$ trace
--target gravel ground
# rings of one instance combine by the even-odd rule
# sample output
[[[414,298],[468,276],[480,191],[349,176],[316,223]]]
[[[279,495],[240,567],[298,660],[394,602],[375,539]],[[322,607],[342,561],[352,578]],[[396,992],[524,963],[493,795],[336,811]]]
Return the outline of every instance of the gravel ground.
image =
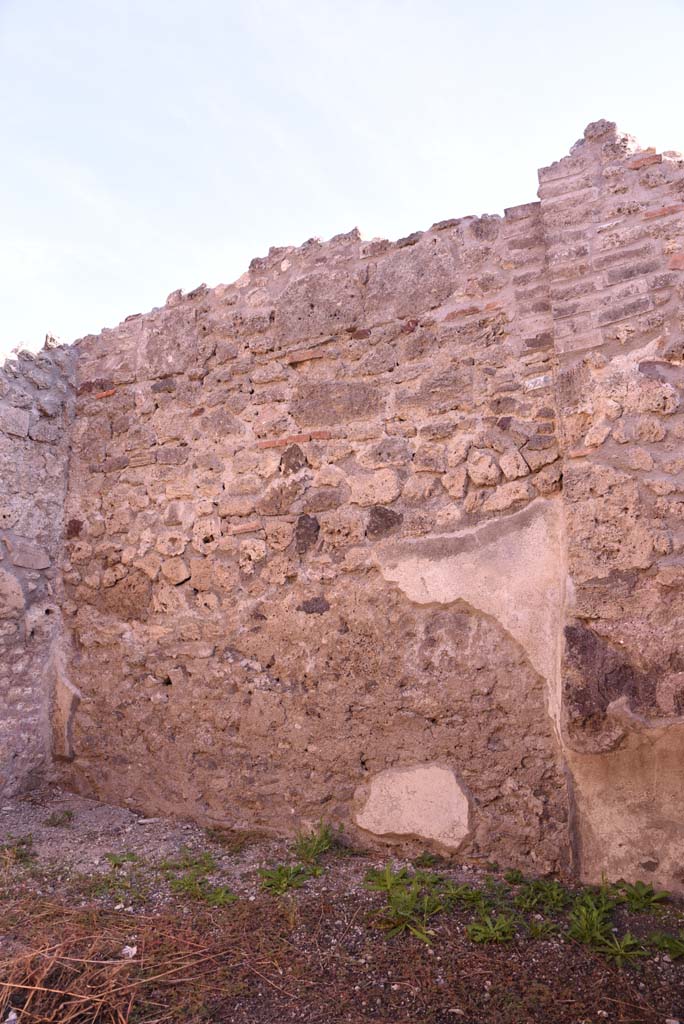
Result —
[[[567,907],[544,914],[515,910],[519,882],[492,865],[489,871],[428,856],[419,864],[392,859],[392,871],[428,869],[443,887],[467,884],[492,900],[491,916],[513,915],[516,927],[505,943],[476,944],[468,929],[479,913],[474,906],[454,902],[429,919],[429,944],[407,931],[394,936],[381,926],[388,896],[363,884],[369,869],[382,869],[387,857],[370,856],[337,843],[317,860],[321,872],[280,896],[263,890],[260,868],[297,864],[291,842],[250,832],[212,832],[188,823],[147,818],[58,790],[45,790],[0,806],[0,1024],[211,1024],[358,1024],[368,1021],[396,1024],[670,1024],[684,1021],[684,961],[648,945],[651,932],[684,933],[684,904],[676,898],[636,914],[619,903],[610,913],[614,935],[634,934],[645,953],[623,966],[568,937],[568,913],[580,889],[566,889]],[[533,933],[546,921],[550,933]]]

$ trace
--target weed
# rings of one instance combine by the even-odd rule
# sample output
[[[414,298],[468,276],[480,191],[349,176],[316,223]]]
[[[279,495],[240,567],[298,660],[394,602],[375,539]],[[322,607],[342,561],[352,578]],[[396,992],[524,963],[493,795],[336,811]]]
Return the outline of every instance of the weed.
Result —
[[[661,932],[652,933],[649,937],[650,942],[659,950],[668,954],[672,960],[676,960],[684,956],[684,930],[679,932],[679,936],[671,935]]]
[[[526,912],[540,910],[549,913],[557,912],[563,909],[569,901],[568,893],[558,881],[539,880],[525,883],[520,888],[514,899],[514,903],[517,908]]]
[[[105,858],[110,864],[113,869],[121,868],[125,863],[136,863],[139,859],[137,854],[130,852],[125,852],[121,854],[109,853],[104,854]]]
[[[202,894],[202,899],[209,905],[215,907],[223,907],[235,902],[238,897],[226,886],[208,887]]]
[[[558,925],[554,922],[538,917],[534,917],[526,921],[526,926],[531,938],[539,940],[547,938],[557,934],[559,929]]]
[[[178,858],[162,861],[160,866],[169,880],[169,885],[172,892],[217,907],[222,907],[234,902],[238,897],[226,886],[212,886],[206,876],[218,869],[215,860],[209,851],[194,853],[184,846]]]
[[[132,874],[128,869],[130,865],[138,864],[138,855],[128,852],[121,854],[108,853],[104,855],[110,866],[108,874],[97,875],[89,879],[87,883],[87,891],[94,897],[110,897],[120,901],[144,900],[146,893],[147,887],[135,868],[131,868]]]
[[[45,820],[44,825],[50,827],[68,827],[74,819],[74,812],[68,809],[61,811],[55,811]]]
[[[112,869],[108,874],[95,876],[87,880],[85,887],[87,893],[94,897],[106,897],[121,901],[131,902],[144,900],[146,895],[146,886],[136,877],[132,877]]]
[[[669,893],[665,891],[655,891],[652,885],[638,880],[633,884],[623,882],[618,885],[628,909],[633,912],[640,912],[659,908],[663,902],[668,901]]]
[[[415,883],[423,889],[429,892],[440,893],[447,883],[444,876],[425,870],[420,869],[414,873],[411,882]]]
[[[474,907],[485,912],[490,906],[484,895],[481,891],[466,884],[457,885],[448,880],[441,889],[441,895],[443,899],[448,906],[459,904],[469,907]]]
[[[311,876],[312,872],[305,865],[285,865],[281,864],[272,869],[260,869],[259,874],[261,878],[261,889],[276,895],[282,895],[290,889],[301,888]]]
[[[444,863],[444,858],[437,854],[425,851],[413,860],[414,867],[421,869],[427,869],[438,865]]]
[[[0,866],[6,869],[16,866],[25,866],[29,865],[35,856],[33,849],[33,838],[31,834],[21,837],[14,837],[10,836],[8,842],[0,844]]]
[[[605,915],[609,915],[616,908],[619,903],[623,902],[623,898],[618,889],[613,886],[606,884],[600,885],[602,886],[585,888],[575,899],[574,906],[584,906],[590,909],[596,909],[600,911]]]
[[[525,877],[521,871],[517,869],[510,869],[504,873],[504,878],[506,882],[512,885],[520,885],[525,882]]]
[[[548,913],[560,911],[564,909],[570,901],[570,895],[566,889],[556,880],[540,880],[537,884],[541,896],[540,905],[544,911]]]
[[[618,967],[648,955],[636,938],[629,931],[621,938],[612,934],[597,946],[598,951]]]
[[[206,878],[194,871],[190,871],[177,878],[171,880],[170,885],[172,891],[198,901],[202,901],[210,906],[219,907],[228,905],[236,901],[237,897],[227,886],[210,886]]]
[[[611,938],[610,923],[605,909],[599,905],[593,904],[585,897],[580,897],[575,903],[569,917],[569,926],[568,933],[569,937],[585,945],[599,946]]]
[[[315,829],[309,833],[299,832],[295,838],[294,849],[297,858],[305,864],[315,864],[321,855],[331,848],[333,841],[333,833],[331,827],[321,821]]]
[[[434,933],[427,927],[429,919],[444,909],[442,901],[435,894],[422,892],[420,884],[414,881],[408,888],[396,888],[387,893],[387,905],[378,913],[379,926],[387,931],[388,935],[395,936],[408,932],[427,944],[431,941],[430,936]]]
[[[389,863],[382,870],[374,869],[369,869],[365,877],[365,887],[371,891],[384,892],[390,894],[398,890],[405,889],[409,883],[409,876],[406,869],[402,868],[395,872]]]
[[[491,906],[498,909],[503,908],[507,906],[510,893],[505,884],[495,879],[491,876],[487,875],[484,880],[483,894],[486,902]]]
[[[186,847],[182,847],[178,858],[172,859],[165,859],[160,864],[160,869],[166,873],[181,870],[196,870],[204,874],[208,874],[216,870],[217,866],[214,858],[210,852],[206,851],[198,853],[194,853]]]
[[[487,913],[481,913],[478,919],[467,926],[466,933],[469,939],[473,942],[479,944],[505,943],[511,941],[515,934],[515,922],[511,915],[501,914],[495,917]]]

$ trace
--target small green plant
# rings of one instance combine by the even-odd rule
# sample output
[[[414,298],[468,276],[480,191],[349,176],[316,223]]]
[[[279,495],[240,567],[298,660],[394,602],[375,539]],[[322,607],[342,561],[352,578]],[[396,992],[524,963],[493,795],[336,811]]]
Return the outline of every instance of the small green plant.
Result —
[[[467,926],[466,933],[470,941],[479,944],[507,943],[512,940],[515,934],[515,921],[511,915],[501,914],[495,917],[488,913],[481,913],[478,919]]]
[[[519,869],[509,869],[504,874],[504,878],[506,882],[512,885],[522,885],[525,881],[525,877]]]
[[[406,889],[409,883],[409,876],[408,872],[404,867],[395,872],[389,863],[382,869],[369,869],[366,874],[364,883],[366,888],[372,891],[383,892],[390,894],[398,890]]]
[[[7,842],[0,844],[0,866],[7,868],[17,865],[21,866],[25,866],[29,865],[35,856],[33,848],[33,838],[31,834],[21,837],[16,837],[10,836]]]
[[[180,856],[176,858],[166,859],[160,863],[161,870],[168,874],[175,871],[188,871],[195,870],[204,874],[209,874],[216,870],[217,866],[214,858],[210,852],[206,851],[195,853],[190,850],[186,847],[181,847]]]
[[[139,858],[136,854],[128,852],[122,854],[108,853],[104,856],[110,866],[107,874],[97,875],[88,881],[87,888],[91,895],[97,897],[109,897],[120,901],[124,900],[131,901],[138,899],[143,900],[148,887],[141,875],[133,865],[138,864]]]
[[[415,883],[427,892],[441,893],[446,883],[444,876],[422,869],[418,869],[413,875],[411,879],[411,883]]]
[[[633,962],[637,959],[649,955],[636,938],[628,932],[621,938],[613,934],[597,945],[598,951],[618,967],[622,967],[627,963]]]
[[[467,907],[474,908],[484,911],[488,909],[493,909],[484,896],[483,892],[466,884],[458,885],[449,880],[443,886],[440,891],[443,901],[450,907],[460,904]]]
[[[568,936],[576,941],[586,945],[599,946],[611,938],[610,922],[605,909],[601,905],[592,904],[588,898],[580,897],[575,903],[569,917]]]
[[[514,903],[517,908],[525,912],[539,910],[549,913],[557,912],[563,909],[569,901],[568,893],[558,881],[539,880],[532,882],[528,882],[521,885],[514,899]]]
[[[284,895],[289,889],[301,888],[310,877],[312,873],[310,869],[303,865],[287,865],[281,864],[272,869],[260,869],[259,874],[261,878],[261,889],[275,895]]]
[[[113,869],[121,868],[124,864],[137,862],[139,858],[137,854],[130,852],[125,852],[121,854],[110,853],[104,854],[105,858],[109,863]]]
[[[331,827],[321,821],[315,829],[309,833],[299,832],[295,838],[294,851],[298,859],[305,864],[315,864],[322,855],[331,848],[334,838]]]
[[[624,901],[623,897],[619,890],[615,887],[606,883],[596,887],[588,887],[582,890],[575,898],[573,906],[584,906],[590,909],[594,908],[600,911],[606,916],[612,913],[615,908]]]
[[[202,900],[212,907],[222,907],[234,903],[238,897],[226,886],[217,886],[213,887],[207,887],[202,893]]]
[[[211,886],[205,877],[195,870],[191,870],[179,877],[171,880],[170,885],[172,891],[215,907],[223,907],[236,901],[237,897],[227,886]]]
[[[490,875],[486,875],[484,880],[483,891],[485,902],[494,908],[501,909],[508,906],[510,893],[506,885],[502,882],[497,880]]]
[[[444,858],[437,854],[431,853],[433,852],[424,851],[417,857],[412,862],[414,866],[419,869],[428,869],[444,863]]]
[[[130,876],[117,869],[112,869],[106,874],[97,876],[87,879],[85,886],[86,891],[93,897],[105,897],[120,901],[132,902],[145,900],[148,888],[144,880],[137,876]]]
[[[657,909],[669,899],[669,893],[665,891],[655,891],[652,885],[639,880],[632,884],[623,882],[619,884],[623,899],[630,911],[639,912]]]
[[[555,922],[538,917],[533,917],[526,921],[526,926],[530,936],[533,939],[539,940],[548,938],[554,935],[558,934],[559,928]]]
[[[162,861],[160,867],[169,880],[169,885],[172,892],[217,907],[223,907],[236,901],[237,897],[227,886],[212,886],[207,876],[217,870],[216,861],[209,851],[194,852],[185,847],[181,849],[179,857]]]
[[[55,811],[45,820],[44,825],[50,827],[68,827],[72,822],[74,818],[74,812],[68,809],[61,811]]]
[[[428,928],[428,921],[435,915],[444,909],[443,903],[435,894],[423,892],[419,883],[414,882],[407,888],[396,888],[387,893],[387,904],[378,914],[378,925],[392,937],[408,932],[428,945],[431,941],[432,930]]]
[[[684,930],[681,930],[678,936],[672,935],[662,932],[658,932],[652,933],[649,937],[650,942],[659,950],[669,955],[673,961],[684,957]]]

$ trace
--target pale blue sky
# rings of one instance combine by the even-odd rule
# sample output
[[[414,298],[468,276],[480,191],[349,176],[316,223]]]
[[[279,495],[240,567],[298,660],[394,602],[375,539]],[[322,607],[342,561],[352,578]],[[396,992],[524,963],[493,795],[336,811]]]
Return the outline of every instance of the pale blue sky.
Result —
[[[569,4],[540,0],[462,2],[444,0],[0,0],[0,98],[4,143],[0,165],[0,352],[40,345],[47,331],[65,341],[114,325],[127,315],[160,305],[174,288],[231,281],[271,245],[299,244],[314,234],[324,238],[357,225],[365,237],[398,237],[448,217],[491,212],[536,198],[536,169],[565,154],[589,122],[604,116],[658,149],[684,149],[681,103],[684,92],[684,0],[574,0]]]

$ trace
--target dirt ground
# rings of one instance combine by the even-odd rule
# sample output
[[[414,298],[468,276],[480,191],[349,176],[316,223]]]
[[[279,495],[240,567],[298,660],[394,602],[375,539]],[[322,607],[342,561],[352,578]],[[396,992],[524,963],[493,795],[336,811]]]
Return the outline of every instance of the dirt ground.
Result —
[[[604,1024],[671,1024],[684,1018],[684,903],[680,900],[614,886],[592,891],[526,879],[500,865],[479,868],[426,854],[412,862],[365,855],[348,847],[343,836],[322,832],[321,849],[247,832],[209,832],[193,824],[151,819],[60,791],[45,791],[0,805],[0,1024],[208,1024],[344,1024]],[[594,941],[577,929],[602,899],[604,934]]]

